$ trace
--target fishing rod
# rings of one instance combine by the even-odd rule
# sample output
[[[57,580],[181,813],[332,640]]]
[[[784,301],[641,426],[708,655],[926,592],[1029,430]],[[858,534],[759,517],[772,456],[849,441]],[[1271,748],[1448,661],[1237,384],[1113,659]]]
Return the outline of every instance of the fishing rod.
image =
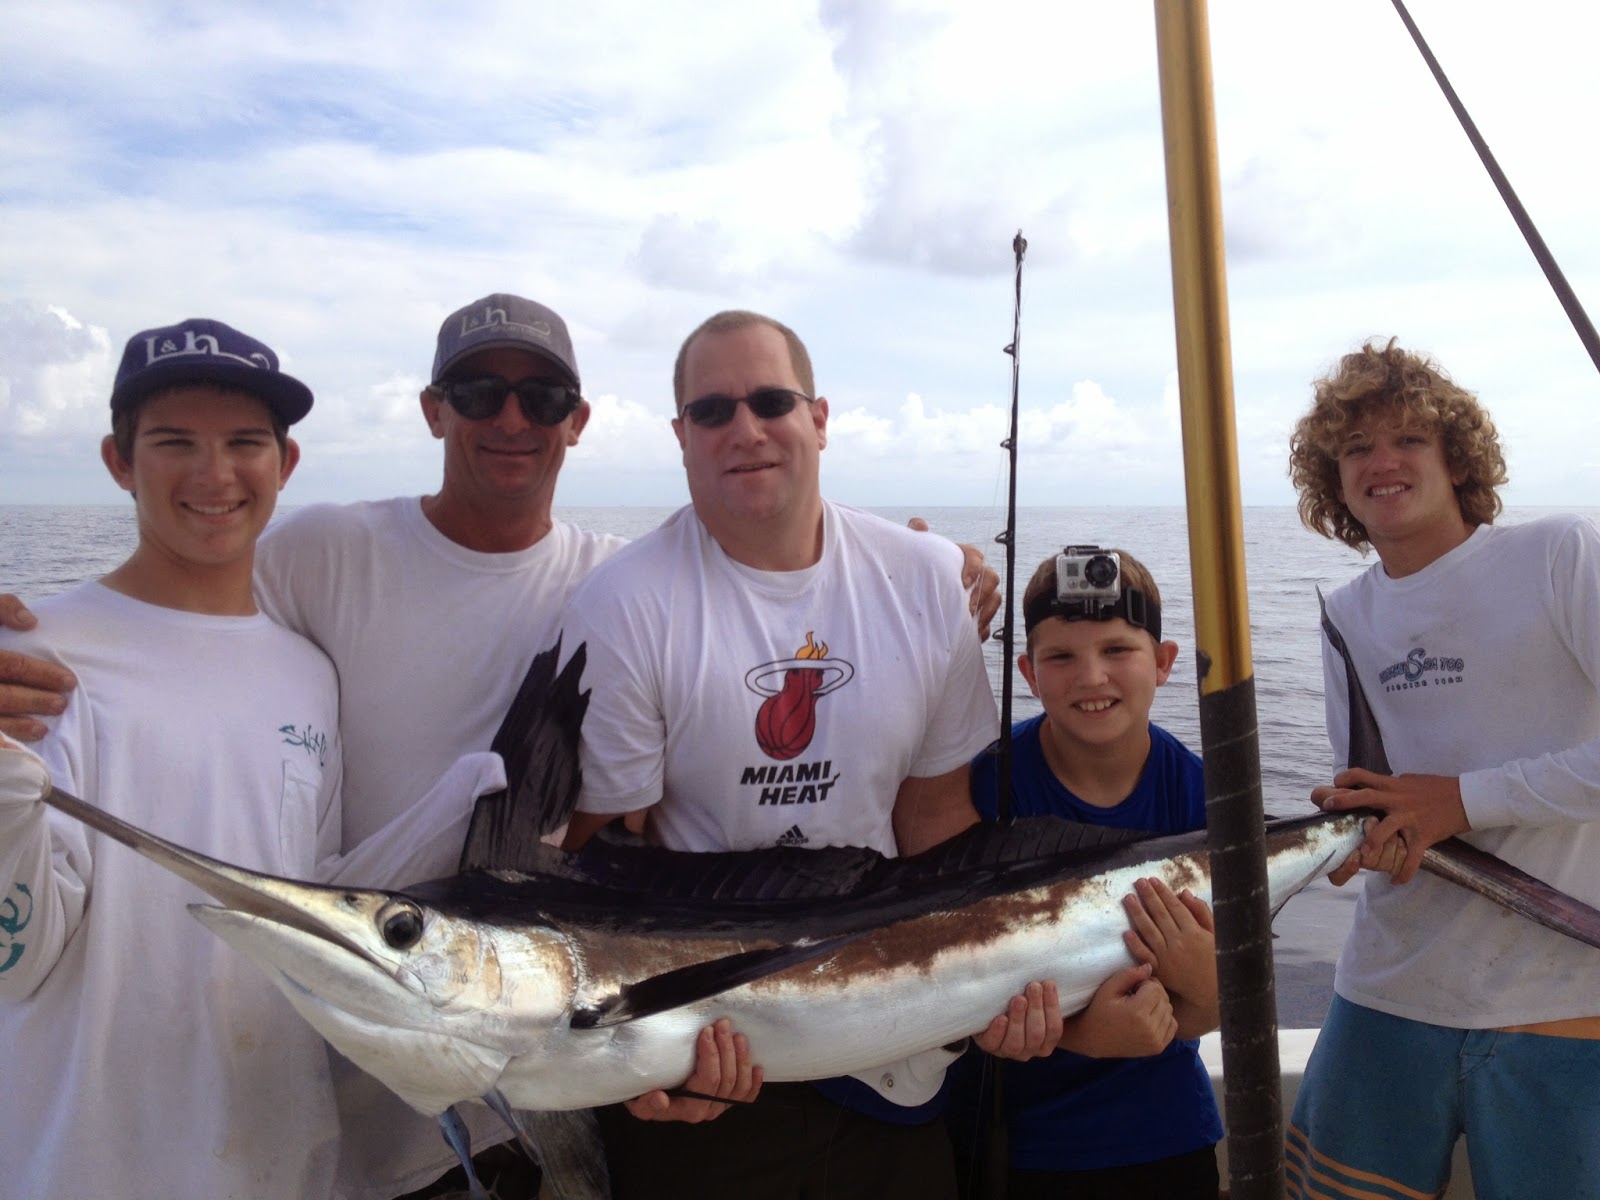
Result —
[[[1019,229],[1012,242],[1015,265],[1013,338],[1002,350],[1011,360],[1012,374],[1009,434],[999,445],[1008,453],[1008,498],[1006,527],[994,540],[1005,547],[1004,614],[1002,624],[1002,689],[998,765],[997,817],[1002,823],[1012,817],[1012,726],[1017,467],[1020,367],[1020,324],[1022,269],[1027,243]],[[978,1114],[982,1152],[973,1158],[983,1166],[974,1191],[979,1200],[1006,1200],[1009,1161],[1002,1064],[986,1055],[980,1073]]]
[[[1263,799],[1246,580],[1225,272],[1225,258],[1206,0],[1156,0],[1156,21],[1190,554],[1208,843],[1212,878],[1230,1196],[1235,1200],[1282,1200],[1285,1190],[1280,1068],[1265,847]]]
[[[1401,0],[1391,0],[1394,6],[1512,215],[1596,367],[1600,370],[1600,337],[1533,222],[1445,74],[1419,29]]]
[[[1000,446],[1008,452],[1008,499],[1006,528],[994,540],[1005,546],[1005,610],[1002,627],[1002,692],[998,771],[998,818],[1004,822],[1012,816],[1012,728],[1015,560],[1020,361],[1020,321],[1023,262],[1028,243],[1019,229],[1012,242],[1015,263],[1014,286],[1015,291],[1013,337],[1003,352],[1010,357],[1012,377],[1009,434]]]

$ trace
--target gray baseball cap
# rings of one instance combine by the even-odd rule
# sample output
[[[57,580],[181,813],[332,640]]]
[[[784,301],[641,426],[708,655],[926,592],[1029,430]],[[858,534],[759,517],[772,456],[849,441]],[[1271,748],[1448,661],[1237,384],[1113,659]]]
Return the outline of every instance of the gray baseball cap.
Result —
[[[509,348],[526,350],[550,360],[566,373],[575,387],[580,385],[579,373],[568,330],[562,318],[552,310],[536,302],[514,295],[497,293],[485,297],[456,311],[445,320],[439,331],[432,375],[432,382],[440,382],[457,363],[477,351],[492,348]]]

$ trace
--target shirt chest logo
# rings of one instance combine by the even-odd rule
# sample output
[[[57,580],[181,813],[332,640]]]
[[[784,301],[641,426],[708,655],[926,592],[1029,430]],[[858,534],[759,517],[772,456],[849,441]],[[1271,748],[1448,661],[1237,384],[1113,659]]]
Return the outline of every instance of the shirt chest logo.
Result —
[[[1461,657],[1442,655],[1429,655],[1423,646],[1410,649],[1405,658],[1386,667],[1379,673],[1378,682],[1385,692],[1394,692],[1434,686],[1446,686],[1464,682],[1465,660]]]
[[[815,732],[817,702],[823,697],[847,685],[855,675],[854,666],[844,659],[827,658],[828,644],[815,642],[813,632],[808,631],[803,644],[791,658],[761,664],[746,673],[745,684],[750,691],[764,697],[755,718],[755,734],[758,746],[767,757],[780,761],[793,759],[808,749]]]

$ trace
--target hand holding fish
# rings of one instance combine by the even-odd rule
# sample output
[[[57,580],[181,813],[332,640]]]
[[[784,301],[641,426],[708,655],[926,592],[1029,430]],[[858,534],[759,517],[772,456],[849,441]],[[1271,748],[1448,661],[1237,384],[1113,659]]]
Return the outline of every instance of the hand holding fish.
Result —
[[[1187,889],[1175,894],[1164,881],[1154,877],[1137,879],[1134,892],[1122,900],[1132,928],[1124,934],[1124,942],[1136,961],[1152,966],[1155,979],[1167,989],[1181,1037],[1196,1037],[1216,1027],[1220,1019],[1215,952],[1214,917],[1208,905]]]
[[[1394,883],[1405,884],[1415,876],[1425,851],[1437,843],[1471,829],[1462,803],[1459,777],[1416,774],[1388,776],[1357,768],[1340,771],[1332,786],[1313,789],[1312,800],[1327,812],[1370,806],[1386,813],[1369,831],[1359,854],[1371,869],[1384,869],[1394,850],[1389,843],[1400,841],[1405,856],[1397,870],[1389,870]],[[1343,873],[1349,862],[1344,863],[1337,873]]]
[[[1378,871],[1395,877],[1404,865],[1406,857],[1406,841],[1402,834],[1385,842],[1375,851],[1370,850],[1365,842],[1338,867],[1327,875],[1327,880],[1335,886],[1343,886],[1362,870]],[[1363,827],[1370,836],[1379,824],[1378,818],[1368,818]],[[1331,787],[1314,789],[1313,798],[1320,792],[1331,793],[1337,790]]]
[[[1060,1010],[1057,985],[1052,981],[1028,983],[1023,994],[1012,997],[1006,1013],[996,1017],[985,1030],[975,1035],[974,1040],[979,1048],[994,1056],[1020,1061],[1052,1054],[1060,1043],[1065,1026]]]
[[[1086,1008],[1066,1022],[1061,1047],[1091,1057],[1143,1057],[1160,1052],[1176,1036],[1178,1024],[1166,989],[1153,978],[1153,967],[1146,962],[1119,970],[1101,985]]]
[[[717,1118],[733,1103],[747,1103],[755,1100],[762,1083],[762,1067],[751,1064],[748,1041],[744,1034],[734,1034],[729,1019],[723,1018],[701,1030],[697,1038],[695,1068],[681,1088],[685,1091],[725,1099],[729,1103],[716,1103],[709,1100],[684,1096],[670,1096],[665,1090],[657,1090],[625,1102],[625,1108],[640,1120],[697,1123]]]

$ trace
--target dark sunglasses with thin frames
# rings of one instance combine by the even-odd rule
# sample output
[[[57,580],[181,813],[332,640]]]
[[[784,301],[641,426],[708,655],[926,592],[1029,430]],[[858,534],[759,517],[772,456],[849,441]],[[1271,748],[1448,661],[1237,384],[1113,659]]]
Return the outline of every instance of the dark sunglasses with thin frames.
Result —
[[[685,405],[681,413],[692,423],[703,428],[716,428],[731,422],[740,403],[746,404],[754,416],[763,420],[777,419],[789,414],[800,400],[811,403],[816,399],[796,390],[773,387],[767,387],[756,390],[746,397],[737,398],[722,394],[714,394],[701,397]]]
[[[566,384],[530,377],[513,382],[496,374],[467,379],[442,381],[434,385],[461,416],[470,420],[480,420],[499,415],[508,393],[515,393],[524,417],[533,424],[550,427],[559,424],[574,412],[581,400],[580,391]]]

